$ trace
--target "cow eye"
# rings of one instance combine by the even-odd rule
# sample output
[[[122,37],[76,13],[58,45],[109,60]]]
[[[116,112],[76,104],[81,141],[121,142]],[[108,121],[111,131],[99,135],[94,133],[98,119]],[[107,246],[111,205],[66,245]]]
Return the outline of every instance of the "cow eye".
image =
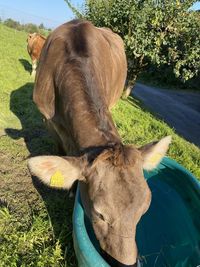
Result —
[[[105,219],[103,215],[99,213],[97,213],[97,215],[101,220],[105,221]]]
[[[100,213],[95,210],[95,213],[98,218],[106,223],[111,226],[111,222],[105,217]]]
[[[94,209],[96,216],[100,219],[104,221],[106,221],[103,215],[100,213],[95,209]]]

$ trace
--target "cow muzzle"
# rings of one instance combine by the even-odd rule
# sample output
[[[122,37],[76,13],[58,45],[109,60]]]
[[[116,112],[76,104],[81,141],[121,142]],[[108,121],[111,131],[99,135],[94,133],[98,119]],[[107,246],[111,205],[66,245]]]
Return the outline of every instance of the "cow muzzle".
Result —
[[[131,265],[127,265],[120,262],[115,259],[104,251],[102,249],[101,254],[102,256],[108,264],[112,267],[142,267],[142,265],[140,263],[139,259],[137,259],[137,262]]]

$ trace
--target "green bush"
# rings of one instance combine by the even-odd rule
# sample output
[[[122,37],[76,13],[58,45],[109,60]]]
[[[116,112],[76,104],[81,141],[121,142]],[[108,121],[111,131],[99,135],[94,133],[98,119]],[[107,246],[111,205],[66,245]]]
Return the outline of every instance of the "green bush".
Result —
[[[159,67],[162,65],[170,66],[175,76],[184,82],[196,76],[200,67],[200,37],[199,33],[200,23],[199,12],[189,11],[189,7],[196,1],[192,0],[180,1],[178,0],[174,1],[168,0],[164,1],[142,0],[86,0],[85,6],[81,13],[71,5],[70,1],[66,0],[77,17],[83,17],[91,21],[97,26],[103,27],[105,26],[110,28],[121,36],[124,40],[128,62],[128,79],[133,84],[139,74],[145,70],[151,63]]]

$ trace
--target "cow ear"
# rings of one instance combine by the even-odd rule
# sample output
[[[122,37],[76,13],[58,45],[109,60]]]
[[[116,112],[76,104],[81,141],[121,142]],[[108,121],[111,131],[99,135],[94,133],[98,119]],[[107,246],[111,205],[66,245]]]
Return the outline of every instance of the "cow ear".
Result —
[[[53,68],[55,67],[52,61],[52,58],[54,58],[55,47],[53,46],[49,48],[48,53],[48,57],[45,57],[45,56],[47,52],[47,48],[46,48],[49,44],[48,42],[46,46],[45,44],[41,52],[39,63],[37,67],[37,69],[34,87],[33,94],[33,100],[35,104],[36,104],[40,112],[44,115],[47,120],[52,118],[55,114],[55,82],[53,78]]]
[[[141,152],[143,160],[143,168],[146,170],[151,170],[157,167],[157,166],[165,155],[169,147],[169,145],[171,142],[171,136],[169,136],[162,138],[160,141],[151,143],[144,146],[138,149],[141,151]]]
[[[37,156],[39,157],[34,157],[28,160],[28,167],[32,175],[37,176],[42,182],[51,187],[69,189],[76,180],[84,180],[82,173],[84,169],[84,160],[81,158],[69,157],[47,156]]]

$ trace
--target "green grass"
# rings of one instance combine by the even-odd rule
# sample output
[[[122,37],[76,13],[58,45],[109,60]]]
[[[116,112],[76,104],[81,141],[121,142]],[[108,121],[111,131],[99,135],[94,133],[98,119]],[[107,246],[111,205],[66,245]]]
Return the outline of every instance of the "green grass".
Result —
[[[55,154],[55,147],[44,126],[40,115],[32,101],[33,81],[30,76],[30,60],[26,50],[26,33],[13,30],[0,24],[0,139],[0,160],[1,164],[0,175],[0,267],[25,266],[47,267],[66,266],[73,267],[77,266],[73,249],[71,220],[73,205],[73,200],[69,199],[66,192],[49,189],[31,177],[27,169],[27,156],[32,155]],[[200,149],[176,135],[174,131],[162,121],[157,119],[149,112],[142,107],[141,103],[129,97],[128,101],[121,101],[113,110],[114,118],[124,143],[133,143],[139,146],[170,134],[174,137],[169,151],[169,155],[187,168],[196,176],[200,177]]]
[[[33,80],[30,78],[31,62],[26,49],[26,42],[27,34],[23,32],[19,32],[0,24],[0,105],[0,160],[1,164],[0,175],[0,267],[25,266],[45,266],[76,266],[72,240],[72,227],[71,218],[73,205],[73,201],[68,199],[67,193],[63,191],[50,190],[32,179],[27,169],[27,159],[28,155],[49,154],[55,153],[55,148],[53,143],[44,126],[40,115],[32,101]]]
[[[200,149],[193,144],[188,142],[176,134],[174,130],[161,120],[157,118],[153,115],[146,109],[143,106],[138,100],[129,97],[127,101],[120,100],[118,104],[113,111],[113,115],[120,134],[124,143],[135,144],[138,146],[144,145],[152,140],[158,140],[167,135],[172,135],[172,143],[168,152],[168,156],[174,159],[185,167],[193,173],[196,177],[200,177]]]

